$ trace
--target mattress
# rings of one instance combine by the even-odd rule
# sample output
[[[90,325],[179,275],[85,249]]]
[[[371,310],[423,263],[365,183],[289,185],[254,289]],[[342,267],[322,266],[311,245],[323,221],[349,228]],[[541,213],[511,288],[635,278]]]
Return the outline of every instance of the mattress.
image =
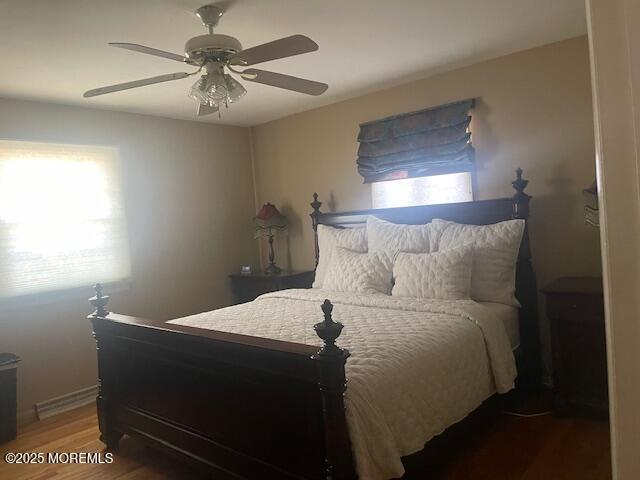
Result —
[[[503,324],[511,345],[512,351],[515,351],[520,345],[519,311],[519,308],[512,306],[502,304],[487,302],[478,302],[482,305],[490,310],[492,316],[498,319]]]
[[[502,316],[506,317],[506,310],[499,312],[496,307],[482,305],[470,300],[432,300],[392,297],[387,295],[342,293],[316,289],[288,290],[266,294],[251,302],[174,320],[169,323],[321,346],[312,326],[323,318],[319,305],[328,297],[334,305],[333,319],[344,324],[344,329],[336,344],[352,353],[346,364],[348,385],[345,395],[346,416],[359,479],[382,480],[403,477],[402,457],[421,450],[426,442],[469,414],[495,392],[504,393],[513,388],[516,375],[515,360]]]

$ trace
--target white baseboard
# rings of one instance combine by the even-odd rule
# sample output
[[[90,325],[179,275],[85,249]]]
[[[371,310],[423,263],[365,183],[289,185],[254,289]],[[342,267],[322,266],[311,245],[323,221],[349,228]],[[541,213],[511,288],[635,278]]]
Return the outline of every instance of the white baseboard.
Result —
[[[38,403],[36,403],[35,408],[38,420],[44,419],[94,402],[98,393],[98,386],[95,385]]]

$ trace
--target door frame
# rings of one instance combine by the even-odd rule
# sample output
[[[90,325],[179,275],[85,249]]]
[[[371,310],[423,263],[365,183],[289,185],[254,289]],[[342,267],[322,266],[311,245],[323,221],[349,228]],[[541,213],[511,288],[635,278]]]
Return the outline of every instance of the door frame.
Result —
[[[640,3],[636,0],[586,0],[591,67],[595,131],[597,175],[600,211],[600,227],[602,251],[608,358],[612,458],[613,480],[628,480],[640,478],[640,373],[640,75],[640,32],[631,26],[640,24]]]

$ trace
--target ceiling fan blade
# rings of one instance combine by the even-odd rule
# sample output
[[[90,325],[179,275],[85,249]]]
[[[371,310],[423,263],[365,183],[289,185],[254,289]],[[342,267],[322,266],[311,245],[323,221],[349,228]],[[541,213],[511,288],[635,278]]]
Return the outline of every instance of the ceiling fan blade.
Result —
[[[188,63],[190,61],[187,57],[177,54],[137,44],[129,43],[110,42],[109,45],[115,47],[125,49],[142,53],[161,57],[171,59],[176,61]]]
[[[270,42],[254,47],[243,50],[230,58],[230,63],[234,65],[249,66],[268,61],[311,52],[318,50],[318,45],[311,39],[303,35],[298,34]]]
[[[97,96],[124,90],[140,87],[153,84],[185,78],[189,76],[189,74],[184,72],[177,72],[179,73],[167,74],[145,79],[128,82],[109,86],[102,87],[87,91],[83,95],[85,98]]]
[[[198,106],[197,115],[199,116],[203,116],[218,112],[218,107],[207,105],[199,104]]]
[[[320,95],[328,89],[328,85],[320,82],[313,81],[278,73],[255,69],[246,69],[241,74],[242,78],[246,80],[302,93],[315,96]]]

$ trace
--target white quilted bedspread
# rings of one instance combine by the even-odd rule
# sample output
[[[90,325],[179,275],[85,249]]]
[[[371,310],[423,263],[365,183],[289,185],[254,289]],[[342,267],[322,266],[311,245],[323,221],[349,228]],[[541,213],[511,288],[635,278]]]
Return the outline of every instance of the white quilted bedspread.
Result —
[[[311,326],[322,320],[321,303],[327,297],[334,303],[333,318],[345,326],[337,344],[351,352],[346,368],[348,386],[345,398],[347,419],[359,478],[365,480],[383,480],[400,477],[405,473],[400,457],[419,451],[427,441],[466,416],[496,391],[503,393],[513,388],[516,368],[508,337],[502,323],[483,306],[470,300],[430,300],[392,297],[386,295],[341,293],[318,289],[281,291],[263,295],[253,302],[220,309],[174,320],[170,323],[320,346],[321,342]]]

